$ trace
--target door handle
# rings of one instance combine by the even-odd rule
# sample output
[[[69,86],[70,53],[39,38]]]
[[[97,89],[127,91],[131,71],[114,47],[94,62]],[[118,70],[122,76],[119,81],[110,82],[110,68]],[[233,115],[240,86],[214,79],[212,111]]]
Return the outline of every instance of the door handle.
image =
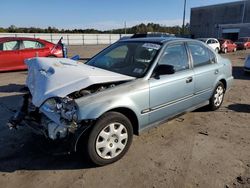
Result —
[[[188,83],[192,82],[193,78],[192,77],[188,77],[186,80],[186,83]]]
[[[217,68],[214,73],[217,74],[219,73],[219,70]]]

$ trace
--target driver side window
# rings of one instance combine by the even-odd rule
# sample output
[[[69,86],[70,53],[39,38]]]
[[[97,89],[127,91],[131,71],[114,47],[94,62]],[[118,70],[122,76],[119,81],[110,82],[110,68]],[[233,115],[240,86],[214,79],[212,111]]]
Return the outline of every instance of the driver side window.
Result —
[[[123,62],[127,55],[128,51],[128,47],[126,45],[122,45],[109,52],[103,56],[99,58],[96,59],[95,63],[94,63],[97,67],[106,69],[106,68],[114,66],[119,66]]]
[[[108,57],[118,59],[127,57],[126,56],[128,51],[128,47],[124,45],[122,46],[121,46],[110,52],[105,55],[106,56]]]
[[[189,63],[187,53],[184,44],[174,44],[176,45],[171,45],[166,48],[163,53],[162,57],[160,58],[159,65],[164,64],[175,66],[174,67],[175,72],[176,72],[188,69],[189,67]]]

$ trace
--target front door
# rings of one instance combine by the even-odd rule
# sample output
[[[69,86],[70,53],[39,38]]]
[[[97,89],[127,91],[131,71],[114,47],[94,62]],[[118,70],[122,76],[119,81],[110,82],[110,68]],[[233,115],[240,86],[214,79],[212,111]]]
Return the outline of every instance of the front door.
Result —
[[[194,90],[193,71],[190,67],[189,60],[186,49],[184,43],[176,43],[167,46],[164,51],[157,65],[164,64],[173,65],[175,69],[175,73],[170,75],[162,75],[158,78],[153,77],[149,80],[150,90],[150,100],[149,119],[150,123],[153,123],[169,117],[175,115],[184,111],[192,106],[192,98]]]
[[[0,52],[0,68],[3,70],[8,70],[22,68],[24,67],[23,59],[21,58],[19,49],[20,43],[18,40],[13,40],[15,41],[8,41],[0,44],[1,47]]]

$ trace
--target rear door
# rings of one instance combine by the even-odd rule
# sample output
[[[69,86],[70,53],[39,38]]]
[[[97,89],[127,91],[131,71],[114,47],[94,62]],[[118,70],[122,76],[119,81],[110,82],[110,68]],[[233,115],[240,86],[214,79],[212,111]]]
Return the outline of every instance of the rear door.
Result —
[[[150,89],[150,115],[149,117],[150,123],[153,123],[182,112],[191,107],[192,105],[192,98],[194,90],[193,71],[190,67],[189,60],[186,49],[185,44],[181,42],[179,43],[171,44],[165,48],[163,53],[159,60],[158,65],[165,64],[174,66],[176,72],[174,74],[166,75],[162,75],[158,78],[151,77],[149,81]]]
[[[217,60],[215,54],[209,49],[203,45],[199,43],[195,42],[188,42],[188,48],[190,52],[192,58],[194,74],[194,105],[197,105],[208,100],[211,96],[214,88],[214,85],[217,79],[219,72],[219,65],[217,64]]]
[[[3,70],[8,70],[25,68],[25,66],[22,58],[20,55],[20,50],[19,52],[20,45],[20,41],[18,40],[13,40],[11,41],[7,41],[0,44],[0,69]]]

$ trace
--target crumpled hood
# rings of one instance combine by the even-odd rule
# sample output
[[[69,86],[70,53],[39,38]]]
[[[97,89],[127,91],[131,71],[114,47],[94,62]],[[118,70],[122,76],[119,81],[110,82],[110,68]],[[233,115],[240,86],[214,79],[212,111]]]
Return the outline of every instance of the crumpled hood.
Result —
[[[107,83],[111,82],[132,80],[135,78],[102,69],[90,66],[70,59],[60,58],[39,58],[35,58],[29,59],[25,61],[28,67],[28,74],[27,78],[26,83],[31,93],[32,97],[32,102],[35,106],[39,107],[46,99],[57,96],[58,97],[64,97],[71,93],[85,88],[89,86],[94,84]]]

